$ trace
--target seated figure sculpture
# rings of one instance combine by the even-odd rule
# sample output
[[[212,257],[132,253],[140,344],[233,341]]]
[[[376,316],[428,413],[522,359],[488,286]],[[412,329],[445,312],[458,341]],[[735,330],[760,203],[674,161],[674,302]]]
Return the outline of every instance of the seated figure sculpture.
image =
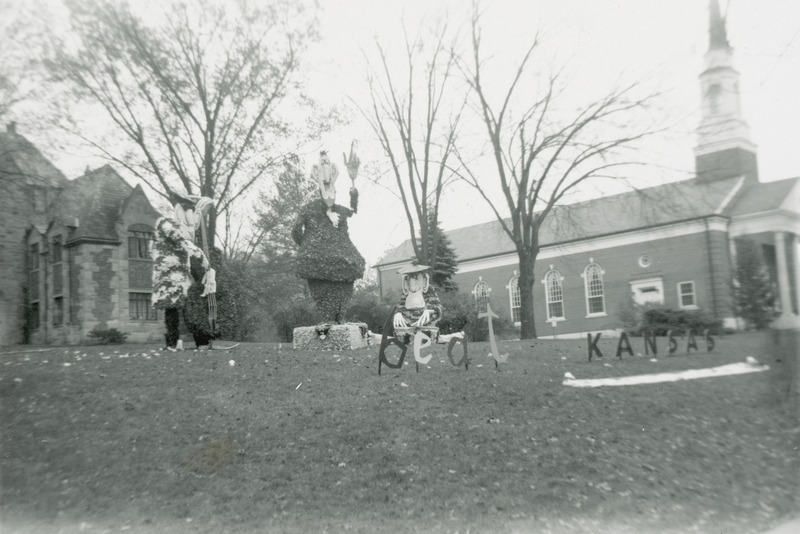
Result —
[[[398,274],[403,276],[402,286],[403,296],[395,314],[393,318],[393,324],[395,331],[395,335],[409,334],[417,329],[427,330],[433,333],[434,339],[438,331],[436,324],[442,316],[442,308],[438,296],[430,283],[430,277],[427,272],[431,267],[424,265],[413,265],[399,270]]]

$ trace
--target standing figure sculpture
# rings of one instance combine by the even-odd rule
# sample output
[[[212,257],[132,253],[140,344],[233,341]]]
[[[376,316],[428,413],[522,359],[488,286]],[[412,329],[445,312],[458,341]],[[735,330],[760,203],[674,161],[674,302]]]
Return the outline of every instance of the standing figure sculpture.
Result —
[[[205,284],[204,297],[213,302],[216,289],[215,273],[209,262],[208,254],[194,243],[195,231],[203,224],[202,220],[212,207],[214,201],[205,197],[191,196],[187,198],[173,193],[174,211],[171,215],[160,218],[156,225],[154,248],[154,259],[152,303],[155,308],[164,310],[166,348],[173,349],[177,347],[180,336],[179,324],[181,310],[184,314],[184,319],[198,346],[209,345],[209,340],[213,338],[214,324],[209,328],[192,324],[187,320],[186,311],[192,288],[199,283]]]
[[[320,153],[319,163],[312,166],[311,174],[318,182],[321,198],[304,205],[292,231],[293,240],[299,245],[296,275],[307,280],[310,292],[323,321],[327,323],[341,324],[345,322],[344,311],[352,295],[354,282],[363,276],[365,261],[349,238],[347,219],[357,212],[358,192],[354,185],[360,163],[353,141],[349,157],[342,155],[352,183],[350,190],[350,209],[335,203],[335,186],[338,170],[325,151]]]

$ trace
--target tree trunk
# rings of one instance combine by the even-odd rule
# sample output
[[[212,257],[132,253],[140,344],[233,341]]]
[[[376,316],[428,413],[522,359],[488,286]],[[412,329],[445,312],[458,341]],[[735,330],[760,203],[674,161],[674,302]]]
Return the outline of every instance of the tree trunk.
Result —
[[[207,235],[209,251],[210,255],[214,249],[216,240],[215,238],[216,236],[217,216],[216,209],[213,205],[208,214],[208,222]]]
[[[524,252],[518,252],[520,272],[518,282],[521,300],[520,317],[521,326],[520,333],[520,339],[533,339],[537,338],[534,317],[534,304],[533,293],[535,256],[526,251]]]

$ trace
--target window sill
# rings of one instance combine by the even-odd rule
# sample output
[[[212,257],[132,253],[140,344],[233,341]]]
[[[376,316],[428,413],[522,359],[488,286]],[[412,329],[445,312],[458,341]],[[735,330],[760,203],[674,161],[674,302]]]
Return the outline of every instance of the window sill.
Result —
[[[566,318],[564,317],[560,317],[552,318],[548,317],[546,321],[548,323],[557,322],[561,322],[566,321]]]
[[[680,306],[679,309],[684,310],[697,310],[700,308],[696,305],[690,305],[688,306]]]
[[[587,313],[586,318],[594,318],[607,317],[608,315],[607,313],[603,312],[599,313],[588,314]]]

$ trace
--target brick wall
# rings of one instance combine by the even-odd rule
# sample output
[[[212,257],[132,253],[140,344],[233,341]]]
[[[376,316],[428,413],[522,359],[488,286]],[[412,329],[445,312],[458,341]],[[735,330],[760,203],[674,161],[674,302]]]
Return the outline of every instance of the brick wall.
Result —
[[[664,307],[679,308],[678,283],[692,281],[695,285],[695,294],[698,307],[711,310],[713,306],[712,280],[709,274],[709,252],[714,269],[714,284],[717,312],[721,318],[730,308],[730,268],[726,233],[713,231],[682,236],[642,242],[630,245],[595,249],[590,252],[538,259],[535,268],[535,281],[533,287],[535,324],[538,336],[552,335],[552,327],[547,321],[545,288],[542,282],[551,265],[563,275],[563,301],[565,320],[557,323],[556,332],[562,334],[619,329],[622,325],[617,315],[620,308],[631,297],[631,282],[653,278],[662,279],[664,294]],[[515,257],[510,265],[456,274],[454,278],[463,293],[470,293],[480,277],[491,286],[490,298],[493,310],[506,317],[511,317],[509,291],[506,287],[518,268]],[[588,317],[585,286],[581,275],[592,260],[603,269],[605,315]],[[401,278],[394,268],[381,273],[382,290],[399,292]],[[650,256],[651,264],[646,267],[639,266],[639,258],[644,255]]]
[[[95,245],[96,250],[90,253],[92,269],[91,277],[94,288],[94,294],[90,301],[92,319],[98,329],[112,328],[111,323],[115,322],[115,307],[118,314],[119,298],[115,290],[118,283],[116,276],[118,258],[115,258],[116,247],[101,246]]]
[[[0,180],[0,272],[4,274],[0,278],[0,332],[0,345],[13,344],[22,342],[22,328],[24,323],[23,288],[27,277],[25,264],[26,252],[25,232],[33,221],[26,186],[22,178],[4,174]]]

